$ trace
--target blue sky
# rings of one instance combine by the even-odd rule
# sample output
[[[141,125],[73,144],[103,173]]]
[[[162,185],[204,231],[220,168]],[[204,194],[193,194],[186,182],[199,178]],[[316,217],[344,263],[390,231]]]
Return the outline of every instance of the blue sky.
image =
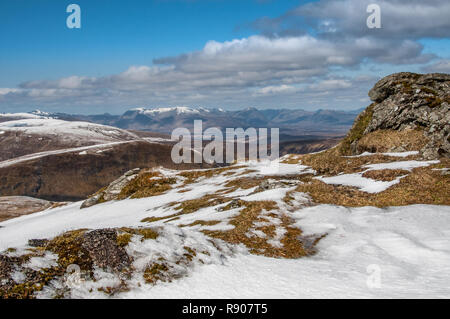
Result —
[[[0,34],[3,48],[0,53],[0,86],[12,86],[31,79],[49,79],[67,76],[77,73],[89,76],[98,76],[121,72],[131,65],[150,65],[153,59],[163,56],[175,55],[201,49],[208,40],[222,41],[249,36],[252,32],[246,25],[263,16],[275,17],[294,7],[299,1],[288,0],[274,1],[240,0],[129,0],[75,0],[69,1],[33,0],[0,1]],[[77,30],[66,28],[66,6],[72,3],[78,4],[82,10],[82,28]]]
[[[127,1],[107,0],[11,0],[0,2],[0,112],[39,109],[76,113],[120,113],[130,107],[150,107],[183,105],[230,108],[234,109],[251,106],[263,108],[283,107],[313,109],[353,109],[367,105],[367,91],[380,77],[396,71],[432,72],[450,72],[449,5],[445,0],[417,1],[380,1],[383,29],[370,31],[366,26],[365,1],[347,0],[338,1],[248,0],[131,0]],[[76,2],[81,8],[82,29],[67,29],[66,24],[66,6]]]

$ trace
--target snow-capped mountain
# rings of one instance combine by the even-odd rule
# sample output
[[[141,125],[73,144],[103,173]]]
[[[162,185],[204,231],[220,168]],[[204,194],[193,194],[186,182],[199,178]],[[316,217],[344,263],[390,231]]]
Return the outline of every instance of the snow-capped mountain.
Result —
[[[245,128],[250,127],[275,127],[280,128],[281,133],[295,135],[325,133],[344,133],[351,125],[358,112],[329,111],[321,110],[314,112],[301,110],[279,109],[275,109],[259,110],[255,108],[248,108],[241,110],[228,111],[218,108],[213,109],[181,107],[174,107],[172,108],[156,108],[152,109],[138,108],[132,109],[126,112],[121,116],[115,119],[109,118],[109,124],[120,128],[145,130],[166,133],[170,133],[174,128],[183,127],[192,128],[194,120],[202,120],[204,127],[216,127],[223,129],[230,127],[234,128],[239,127]],[[93,117],[92,121],[97,121]]]
[[[337,111],[329,110],[307,111],[299,109],[259,109],[251,107],[240,110],[225,110],[221,108],[211,108],[178,106],[176,107],[142,108],[133,108],[120,115],[103,114],[91,115],[75,115],[60,113],[29,113],[33,115],[46,116],[71,121],[84,121],[113,126],[124,129],[142,130],[170,134],[173,129],[180,127],[192,128],[194,120],[202,120],[204,127],[217,127],[221,129],[243,127],[241,128],[256,127],[279,128],[281,134],[290,135],[343,135],[350,127],[359,111]]]

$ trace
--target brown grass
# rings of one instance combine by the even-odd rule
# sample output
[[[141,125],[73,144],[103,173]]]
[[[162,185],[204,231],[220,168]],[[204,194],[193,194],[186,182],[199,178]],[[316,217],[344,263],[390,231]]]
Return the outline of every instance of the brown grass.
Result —
[[[131,235],[137,235],[141,236],[141,241],[151,239],[155,240],[154,239],[158,238],[159,235],[156,229],[150,228],[135,228],[123,227],[118,230],[122,232],[123,233],[118,235],[118,241],[120,235],[124,236],[128,234]],[[131,236],[128,239],[128,243],[131,238]],[[126,237],[125,237],[123,238],[128,238]]]
[[[266,233],[267,238],[263,238],[256,236],[248,236],[246,235],[254,225],[255,222],[263,222],[267,221],[260,216],[262,210],[270,211],[278,208],[277,204],[273,201],[259,201],[249,202],[241,201],[244,207],[238,216],[234,217],[229,223],[236,227],[231,230],[225,231],[202,231],[207,235],[212,237],[221,239],[232,244],[243,244],[248,248],[251,253],[270,257],[287,258],[298,258],[312,253],[312,251],[305,250],[302,242],[297,238],[302,232],[297,228],[291,227],[292,221],[289,217],[285,215],[281,217],[282,221],[282,225],[287,231],[283,239],[281,239],[282,247],[274,247],[266,241],[275,235],[275,226],[264,226],[256,228]]]
[[[140,173],[137,177],[132,180],[122,189],[120,195],[119,193],[118,199],[124,199],[129,197],[134,198],[141,198],[160,195],[173,187],[171,185],[176,183],[176,178],[169,178],[161,177],[161,173],[152,171],[153,172],[148,172]]]
[[[358,116],[355,121],[352,127],[346,136],[337,148],[341,156],[342,155],[352,155],[352,144],[360,139],[363,135],[373,116],[373,109],[376,103],[373,103],[362,112]]]
[[[380,193],[372,194],[363,192],[351,187],[335,185],[329,185],[315,179],[311,179],[304,184],[298,186],[296,191],[308,193],[312,198],[315,203],[331,204],[352,207],[373,206],[377,207],[400,206],[419,204],[450,205],[450,179],[449,175],[442,175],[440,171],[433,171],[430,166],[426,168],[416,168],[407,176],[401,179],[399,183]]]
[[[233,191],[239,189],[249,189],[258,186],[264,180],[261,178],[250,178],[246,177],[244,178],[240,178],[234,179],[228,182],[223,186],[228,187],[226,188],[231,187]]]
[[[210,169],[199,170],[185,171],[181,172],[177,175],[184,177],[185,179],[186,177],[185,184],[189,184],[194,182],[198,179],[203,177],[206,178],[210,178],[229,171],[234,170],[245,167],[246,166],[229,166],[227,167],[218,168]]]
[[[212,206],[216,206],[220,204],[225,203],[232,200],[231,198],[228,198],[217,195],[206,195],[200,198],[191,200],[187,200],[180,203],[174,202],[168,206],[176,206],[174,210],[179,210],[179,212],[166,216],[158,217],[148,217],[141,220],[141,222],[151,223],[156,222],[161,220],[165,220],[169,221],[179,219],[179,216],[186,214],[190,214],[199,210],[200,209]]]
[[[400,147],[407,151],[417,151],[422,149],[428,142],[428,138],[425,137],[422,130],[418,129],[406,130],[401,131],[395,130],[378,130],[364,135],[357,143],[357,153],[370,152],[374,153],[377,152],[388,152],[393,149]]]
[[[178,226],[181,227],[189,227],[198,225],[205,226],[213,226],[218,224],[222,222],[218,220],[212,220],[206,221],[202,220],[198,220],[196,221],[195,221],[190,224],[185,224]]]
[[[357,157],[349,157],[341,156],[337,147],[323,152],[314,154],[308,154],[301,156],[300,160],[302,164],[309,166],[321,175],[336,175],[340,173],[349,173],[360,172],[364,170],[361,166],[368,164],[372,164],[399,161],[404,161],[406,158],[396,157],[392,157],[379,154]],[[408,157],[408,159],[412,159],[414,157]]]
[[[395,179],[400,176],[404,176],[409,174],[410,172],[406,170],[394,169],[396,170],[384,169],[382,170],[371,170],[366,172],[362,174],[363,177],[372,179],[380,181],[391,181]]]
[[[187,200],[180,203],[175,209],[181,210],[181,214],[189,214],[197,211],[200,209],[208,207],[215,206],[231,201],[233,199],[214,195],[206,195],[200,198],[191,200]]]

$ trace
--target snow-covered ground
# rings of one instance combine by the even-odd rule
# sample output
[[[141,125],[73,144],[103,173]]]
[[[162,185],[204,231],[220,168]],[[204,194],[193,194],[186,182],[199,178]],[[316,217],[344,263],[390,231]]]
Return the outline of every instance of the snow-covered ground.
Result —
[[[5,131],[21,132],[25,134],[44,136],[53,136],[62,139],[66,138],[75,139],[87,139],[93,143],[102,143],[128,139],[139,139],[136,135],[124,130],[108,126],[84,122],[57,120],[59,119],[45,118],[38,117],[4,122],[0,122],[0,130]]]
[[[181,215],[175,220],[162,220],[151,223],[151,227],[160,227],[161,235],[158,239],[142,242],[135,237],[126,252],[135,257],[134,267],[141,269],[153,258],[161,256],[173,264],[183,276],[169,283],[160,282],[156,285],[145,285],[137,273],[129,282],[129,291],[114,295],[119,298],[342,298],[350,297],[361,298],[373,297],[378,298],[400,297],[405,298],[450,298],[450,206],[416,205],[381,209],[372,207],[350,208],[330,205],[302,206],[308,196],[302,193],[290,193],[297,205],[292,206],[289,214],[303,232],[302,236],[328,234],[318,244],[318,254],[298,259],[269,258],[250,254],[243,245],[235,246],[223,243],[221,252],[200,230],[225,230],[234,228],[227,222],[239,213],[239,208],[221,211],[223,204],[202,208],[193,213]],[[80,210],[81,202],[13,219],[0,223],[0,251],[13,247],[24,250],[29,239],[50,238],[72,229],[88,228],[93,229],[130,226],[149,226],[141,220],[147,217],[167,217],[176,212],[170,203],[199,198],[206,195],[224,191],[226,182],[245,173],[247,177],[310,173],[311,169],[303,165],[251,163],[244,167],[237,166],[233,172],[228,171],[209,178],[201,178],[192,184],[183,185],[183,181],[179,180],[173,189],[161,195],[147,198],[107,202]],[[272,200],[278,203],[280,208],[284,209],[282,198],[296,187],[288,186],[253,193],[255,188],[237,190],[222,195],[247,201],[260,200]],[[119,279],[96,269],[97,283],[88,282],[73,290],[73,297],[107,297],[96,289],[99,285],[112,285]],[[194,259],[194,265],[184,267],[175,264],[173,257],[183,253],[179,250],[185,245],[207,252],[201,256],[202,263]],[[29,261],[31,266],[37,268],[53,263],[56,256],[49,255]],[[274,246],[280,244],[279,240],[284,232],[275,216],[264,216],[276,226],[276,237],[271,242]],[[409,169],[431,164],[427,162],[407,162],[396,163],[395,168]],[[212,226],[202,225],[185,226],[197,220],[217,220],[221,223]],[[175,171],[160,170],[167,177],[176,175]],[[46,289],[38,296],[47,297],[52,294]],[[252,235],[258,235],[258,230],[252,229]]]
[[[120,297],[145,298],[397,298],[450,298],[450,207],[420,205],[383,209],[368,207],[351,209],[327,205],[322,205],[301,210],[296,213],[299,226],[308,233],[325,232],[329,234],[318,245],[319,253],[312,257],[291,260],[270,258],[240,253],[233,257],[228,258],[224,265],[209,264],[198,268],[189,276],[172,283],[163,283],[154,287],[143,286],[127,293]]]

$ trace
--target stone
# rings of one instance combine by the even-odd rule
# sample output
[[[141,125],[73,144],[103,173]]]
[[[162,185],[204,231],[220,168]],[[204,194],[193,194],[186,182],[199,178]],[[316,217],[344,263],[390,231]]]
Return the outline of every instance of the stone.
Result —
[[[373,102],[373,115],[364,132],[366,134],[380,129],[403,130],[414,128],[422,129],[429,142],[421,151],[424,158],[433,159],[450,156],[450,74],[431,73],[425,75],[403,72],[390,75],[380,80],[369,92],[369,96]],[[356,148],[352,147],[354,153]]]
[[[121,271],[131,265],[132,260],[123,247],[120,247],[117,243],[117,232],[113,229],[99,229],[88,232],[84,234],[82,246],[88,253],[95,265],[101,268],[117,271]]]
[[[137,177],[140,171],[140,168],[136,168],[128,171],[120,177],[109,184],[107,188],[91,196],[83,202],[80,207],[81,209],[93,206],[99,203],[104,201],[108,201],[117,199],[123,188],[132,180]]]

